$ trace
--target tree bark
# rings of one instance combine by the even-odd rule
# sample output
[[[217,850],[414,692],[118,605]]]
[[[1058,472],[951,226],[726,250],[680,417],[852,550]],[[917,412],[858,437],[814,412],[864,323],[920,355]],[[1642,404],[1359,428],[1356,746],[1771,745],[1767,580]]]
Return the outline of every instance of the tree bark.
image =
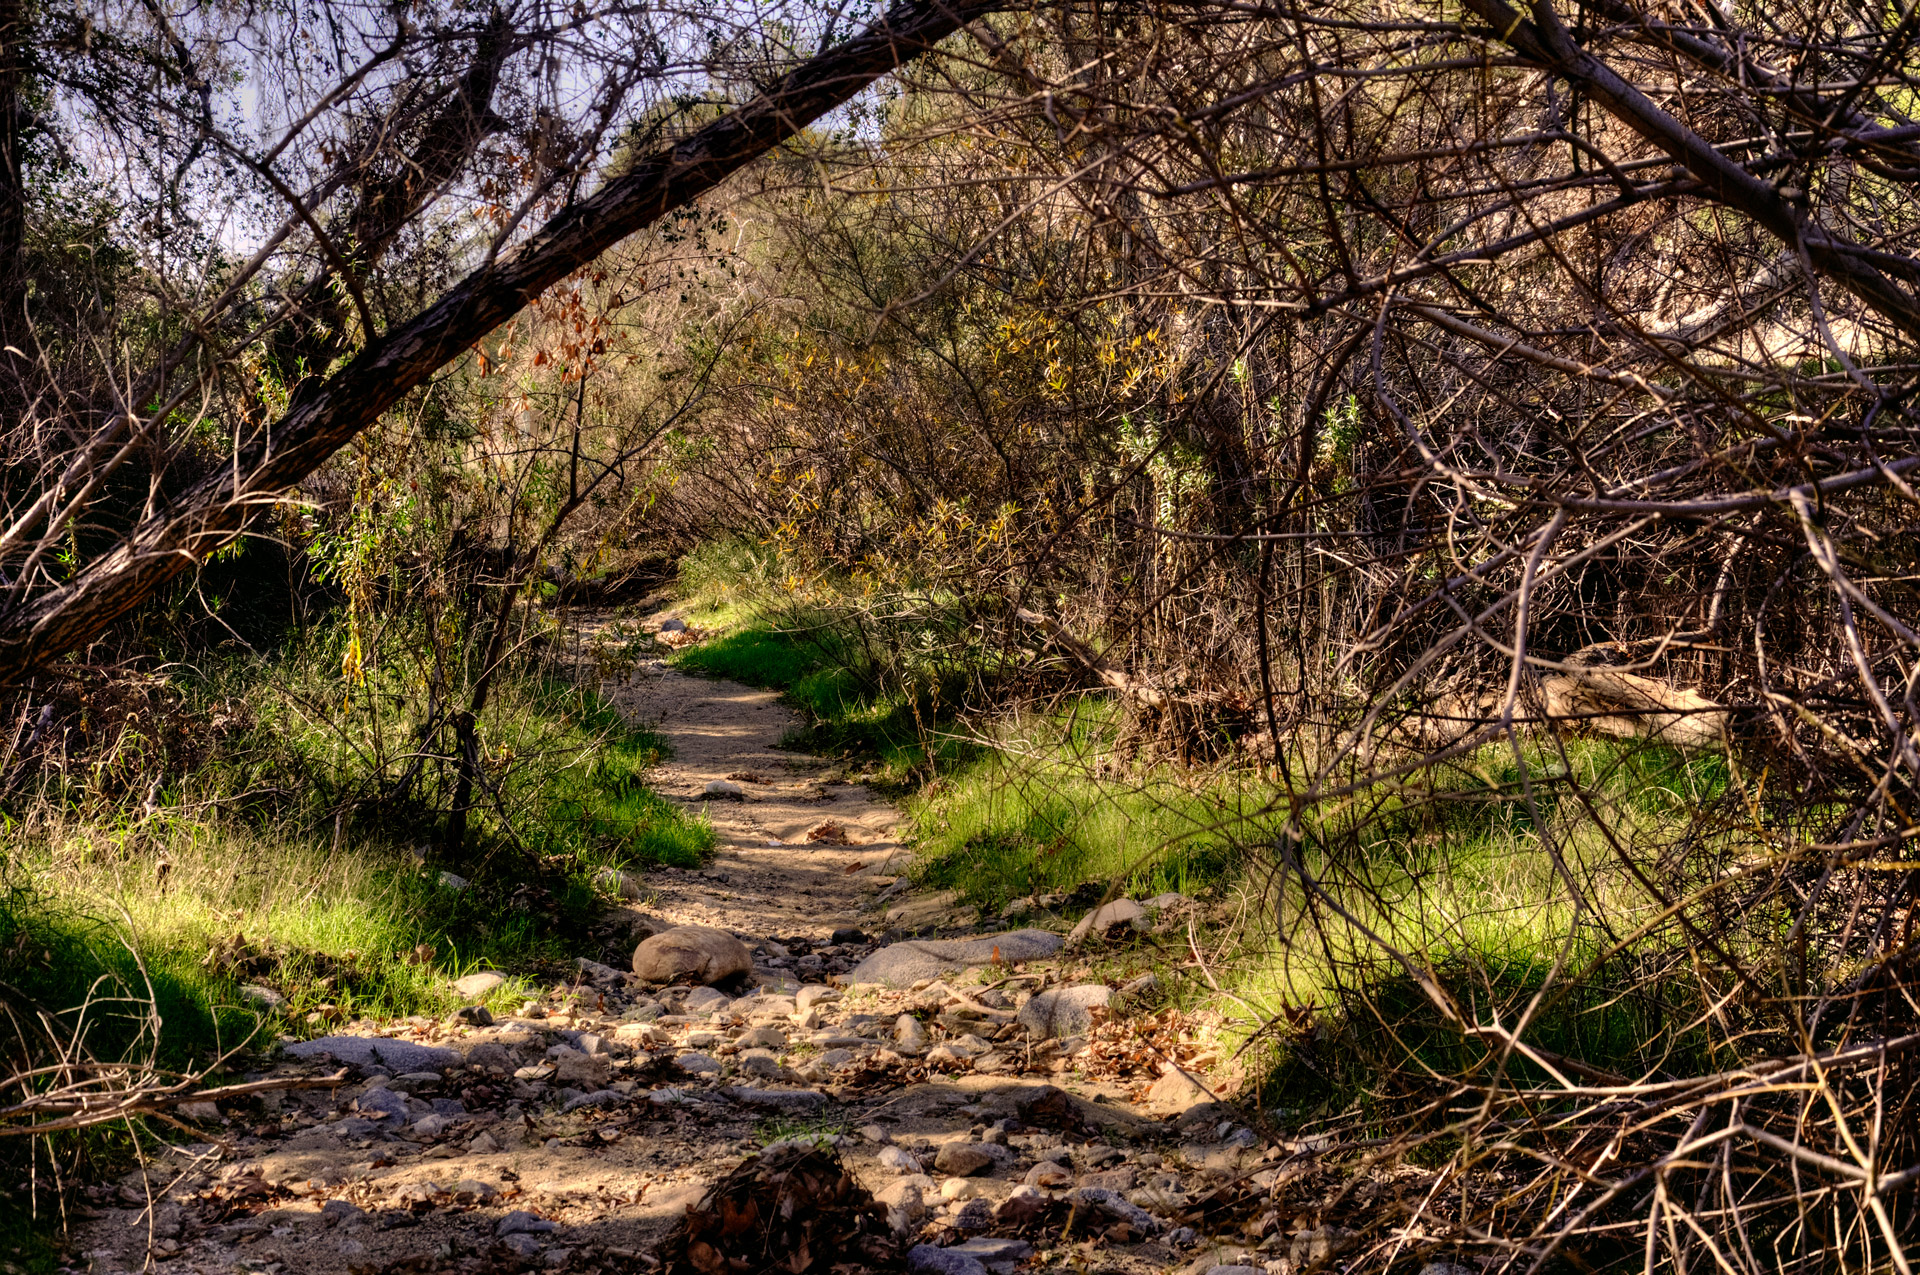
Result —
[[[371,341],[359,354],[301,398],[235,464],[215,471],[137,525],[119,546],[87,565],[73,580],[25,602],[0,618],[0,684],[12,683],[46,660],[91,641],[171,579],[235,537],[247,522],[413,390],[568,274],[699,195],[969,22],[1006,6],[1004,0],[906,0],[862,34],[801,64],[771,90],[675,145],[656,152],[543,226],[528,241],[471,274],[414,319]]]

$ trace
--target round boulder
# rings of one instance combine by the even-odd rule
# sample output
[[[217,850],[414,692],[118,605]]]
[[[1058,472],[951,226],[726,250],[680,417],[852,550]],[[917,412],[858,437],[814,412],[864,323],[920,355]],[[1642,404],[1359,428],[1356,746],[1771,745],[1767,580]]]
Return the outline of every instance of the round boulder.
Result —
[[[752,956],[746,945],[723,930],[702,926],[680,926],[646,938],[635,950],[632,967],[635,974],[649,983],[669,983],[687,981],[710,985],[752,971]]]

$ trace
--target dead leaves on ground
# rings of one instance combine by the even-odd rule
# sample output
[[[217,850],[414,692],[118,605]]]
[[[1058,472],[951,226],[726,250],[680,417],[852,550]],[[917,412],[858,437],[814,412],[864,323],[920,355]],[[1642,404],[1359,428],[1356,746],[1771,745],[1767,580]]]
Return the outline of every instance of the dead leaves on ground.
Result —
[[[749,1158],[714,1185],[663,1245],[664,1275],[775,1275],[900,1269],[900,1249],[887,1225],[884,1209],[847,1172],[831,1147],[789,1144]]]

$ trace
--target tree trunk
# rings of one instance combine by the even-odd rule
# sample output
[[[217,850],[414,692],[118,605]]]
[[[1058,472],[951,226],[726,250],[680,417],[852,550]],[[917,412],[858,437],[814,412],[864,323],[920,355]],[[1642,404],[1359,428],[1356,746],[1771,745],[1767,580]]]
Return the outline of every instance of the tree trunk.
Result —
[[[546,224],[523,244],[468,276],[417,317],[370,342],[357,356],[298,400],[234,465],[219,468],[140,523],[118,547],[92,562],[68,583],[17,606],[0,619],[0,685],[16,681],[39,663],[91,641],[174,577],[235,538],[248,522],[414,389],[567,275],[696,197],[967,23],[1002,7],[1002,0],[908,0],[857,37],[807,61],[766,93],[672,146],[653,154]]]

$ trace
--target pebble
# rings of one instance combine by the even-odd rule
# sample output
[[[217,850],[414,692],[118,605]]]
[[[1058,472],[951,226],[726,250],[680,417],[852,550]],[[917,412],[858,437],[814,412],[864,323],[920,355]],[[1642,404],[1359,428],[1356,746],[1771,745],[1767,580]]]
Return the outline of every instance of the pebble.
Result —
[[[1031,1168],[1023,1178],[1024,1184],[1031,1187],[1050,1189],[1063,1189],[1074,1185],[1075,1179],[1071,1170],[1058,1162],[1050,1160],[1042,1160]]]
[[[941,1147],[935,1158],[935,1167],[941,1172],[960,1177],[976,1174],[994,1164],[994,1157],[978,1145],[960,1142],[949,1142]]]
[[[718,1075],[722,1069],[721,1064],[708,1054],[697,1051],[688,1051],[675,1056],[675,1065],[682,1071],[691,1075]]]
[[[987,1267],[978,1259],[955,1249],[948,1249],[922,1244],[911,1248],[907,1255],[907,1269],[914,1275],[988,1275]]]
[[[922,1166],[917,1157],[900,1147],[890,1145],[883,1147],[877,1158],[881,1166],[899,1174],[918,1174],[922,1172]]]
[[[901,1015],[896,1020],[894,1028],[894,1038],[898,1047],[904,1050],[923,1050],[927,1047],[928,1037],[925,1027],[916,1019],[909,1015]]]
[[[556,1224],[552,1221],[540,1218],[528,1210],[512,1210],[500,1219],[495,1228],[496,1235],[503,1236],[519,1233],[542,1233],[556,1231]]]

